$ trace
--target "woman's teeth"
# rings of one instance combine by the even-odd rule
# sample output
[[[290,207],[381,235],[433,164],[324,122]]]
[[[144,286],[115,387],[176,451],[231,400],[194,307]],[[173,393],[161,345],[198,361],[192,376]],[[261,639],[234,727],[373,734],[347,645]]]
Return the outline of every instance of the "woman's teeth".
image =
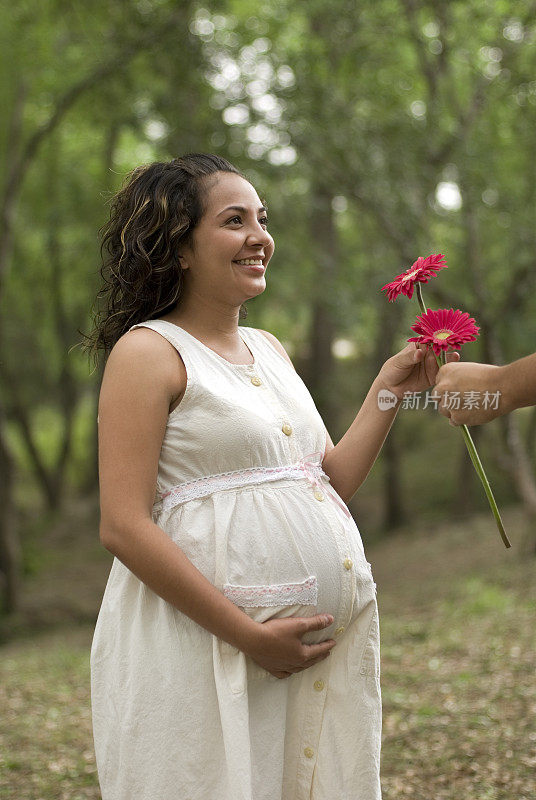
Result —
[[[234,263],[236,263],[241,265],[256,266],[262,266],[262,260],[256,259],[242,259],[244,260],[239,260]]]

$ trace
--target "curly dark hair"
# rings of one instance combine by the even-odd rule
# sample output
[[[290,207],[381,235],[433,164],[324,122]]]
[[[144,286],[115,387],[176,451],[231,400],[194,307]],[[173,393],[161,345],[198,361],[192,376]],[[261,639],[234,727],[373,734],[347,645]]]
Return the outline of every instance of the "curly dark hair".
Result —
[[[157,162],[137,167],[128,174],[119,192],[111,200],[110,220],[100,229],[102,240],[101,250],[103,287],[98,292],[93,308],[98,301],[104,300],[104,306],[94,316],[94,328],[89,336],[79,331],[84,337],[83,348],[98,361],[98,351],[103,350],[106,357],[117,341],[130,327],[139,322],[159,317],[173,310],[180,301],[183,290],[183,275],[177,254],[179,244],[191,244],[192,233],[205,211],[207,193],[212,183],[207,177],[217,172],[232,172],[247,177],[225,159],[214,154],[190,153],[166,162]],[[240,310],[241,319],[248,314],[243,304]]]

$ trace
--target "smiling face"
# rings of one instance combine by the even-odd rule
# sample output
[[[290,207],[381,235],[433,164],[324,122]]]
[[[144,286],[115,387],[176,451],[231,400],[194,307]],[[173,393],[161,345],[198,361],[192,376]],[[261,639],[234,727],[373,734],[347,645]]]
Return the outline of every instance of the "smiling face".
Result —
[[[196,295],[221,305],[239,307],[244,301],[262,293],[266,287],[264,272],[274,251],[274,242],[267,230],[267,216],[257,193],[249,182],[236,173],[218,172],[206,183],[205,212],[193,232],[190,246],[181,248],[179,255],[185,281],[185,295],[191,298]],[[252,266],[236,263],[243,260],[255,260],[258,266]]]

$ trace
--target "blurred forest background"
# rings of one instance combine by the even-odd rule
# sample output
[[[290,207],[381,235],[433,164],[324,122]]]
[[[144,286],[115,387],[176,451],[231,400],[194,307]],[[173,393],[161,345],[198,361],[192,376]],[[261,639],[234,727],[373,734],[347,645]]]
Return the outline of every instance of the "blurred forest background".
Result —
[[[87,710],[87,647],[112,559],[98,541],[97,402],[103,363],[91,364],[78,345],[92,326],[92,306],[100,286],[99,229],[108,216],[108,201],[132,167],[190,152],[218,152],[244,171],[266,203],[276,245],[264,294],[249,302],[246,324],[269,330],[281,339],[314,397],[335,444],[347,430],[383,360],[404,346],[419,307],[414,299],[388,304],[379,288],[421,256],[442,252],[450,266],[424,289],[428,306],[467,310],[481,328],[479,340],[464,347],[463,359],[504,364],[534,351],[536,338],[536,3],[525,0],[364,0],[250,1],[126,0],[83,2],[21,0],[14,5],[1,4],[2,185],[0,224],[0,634],[5,646],[4,676],[13,714],[7,736],[9,778],[0,779],[1,797],[98,797]],[[513,633],[535,608],[533,575],[536,546],[536,408],[523,409],[472,431],[514,547],[506,553],[459,432],[432,409],[401,409],[375,467],[350,504],[371,559],[386,582],[384,635],[386,663],[399,678],[397,648],[448,645],[429,637],[431,620],[444,619],[443,635],[456,629],[451,610],[476,612],[475,630]],[[428,778],[422,765],[387,747],[386,797],[433,797],[524,798],[536,759],[531,735],[512,773],[507,732],[502,727],[494,768],[452,774],[453,764],[477,757],[455,749]],[[386,736],[397,742],[433,741],[427,722],[438,717],[433,710],[418,712],[423,695],[399,687],[386,701]],[[527,678],[531,662],[519,636],[509,645],[495,641],[494,650],[525,664],[526,690],[509,701],[514,732],[536,709]],[[468,579],[459,589],[465,601],[415,624],[415,615],[432,610],[431,591],[442,604],[461,574]],[[82,625],[82,643],[60,651],[57,639],[30,651],[32,639],[60,624],[68,641]],[[24,723],[32,720],[31,706],[48,721],[39,752],[28,751]],[[474,676],[500,670],[494,660],[464,666]],[[43,697],[35,677],[47,674],[60,695]],[[73,686],[80,695],[71,733],[61,703],[73,713]],[[412,679],[438,698],[418,665]],[[407,709],[416,702],[415,728],[395,708]],[[425,787],[441,773],[449,777],[430,794]],[[522,782],[510,795],[515,775]]]

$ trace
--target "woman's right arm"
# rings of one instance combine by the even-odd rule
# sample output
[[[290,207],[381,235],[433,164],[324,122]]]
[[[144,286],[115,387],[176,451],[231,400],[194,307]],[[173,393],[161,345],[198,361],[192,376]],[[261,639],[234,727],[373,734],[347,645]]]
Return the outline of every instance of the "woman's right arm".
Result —
[[[100,537],[103,546],[154,592],[208,631],[258,660],[263,658],[274,675],[283,670],[298,671],[327,655],[332,645],[328,642],[305,646],[298,638],[308,630],[317,630],[327,625],[320,616],[294,621],[296,625],[257,623],[227,598],[198,570],[166,533],[152,521],[152,509],[155,493],[159,457],[171,402],[186,386],[186,371],[176,350],[157,333],[148,329],[136,329],[125,334],[112,349],[105,368],[99,399],[99,475],[101,508]],[[283,627],[288,634],[296,628],[293,640],[281,635]],[[276,664],[272,661],[276,649]]]

